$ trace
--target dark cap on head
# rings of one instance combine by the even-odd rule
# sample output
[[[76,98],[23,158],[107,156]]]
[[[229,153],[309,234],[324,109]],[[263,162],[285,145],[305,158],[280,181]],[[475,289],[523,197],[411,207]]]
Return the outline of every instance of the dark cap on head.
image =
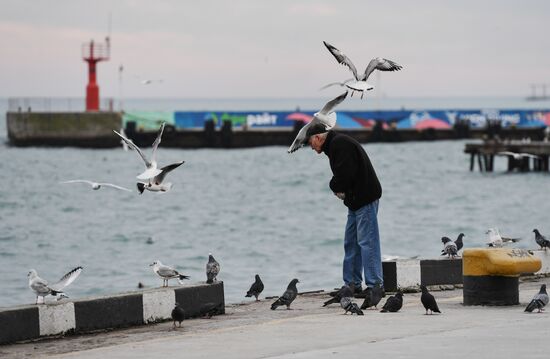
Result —
[[[306,142],[309,141],[310,137],[317,134],[320,134],[328,132],[328,131],[325,126],[326,125],[320,124],[319,123],[313,125],[306,131],[305,140]]]

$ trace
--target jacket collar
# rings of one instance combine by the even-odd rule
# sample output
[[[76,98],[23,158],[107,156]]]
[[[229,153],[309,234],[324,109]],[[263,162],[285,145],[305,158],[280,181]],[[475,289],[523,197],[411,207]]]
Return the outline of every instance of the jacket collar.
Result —
[[[331,142],[335,134],[333,131],[329,131],[321,149],[322,149],[323,152],[328,156],[330,152],[330,148]]]

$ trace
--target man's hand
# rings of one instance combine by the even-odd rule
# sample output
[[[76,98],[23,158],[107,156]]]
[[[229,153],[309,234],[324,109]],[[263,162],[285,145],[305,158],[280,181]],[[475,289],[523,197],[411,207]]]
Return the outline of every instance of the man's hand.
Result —
[[[345,198],[345,193],[341,192],[337,192],[339,193],[334,193],[336,197],[337,196],[340,200],[344,200]]]

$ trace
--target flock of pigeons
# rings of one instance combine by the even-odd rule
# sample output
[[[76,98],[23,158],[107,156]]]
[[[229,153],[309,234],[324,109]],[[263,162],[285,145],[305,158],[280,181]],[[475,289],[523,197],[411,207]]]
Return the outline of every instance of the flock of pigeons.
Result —
[[[493,248],[500,248],[509,243],[515,243],[521,240],[521,238],[502,237],[498,229],[499,228],[489,228],[486,232],[488,239],[487,246]],[[441,252],[441,255],[446,255],[450,258],[458,257],[458,253],[463,247],[463,243],[464,233],[460,233],[454,242],[449,238],[445,236],[441,238],[444,247]],[[542,249],[550,248],[550,241],[540,233],[538,229],[533,229],[535,236],[535,241],[540,247]]]

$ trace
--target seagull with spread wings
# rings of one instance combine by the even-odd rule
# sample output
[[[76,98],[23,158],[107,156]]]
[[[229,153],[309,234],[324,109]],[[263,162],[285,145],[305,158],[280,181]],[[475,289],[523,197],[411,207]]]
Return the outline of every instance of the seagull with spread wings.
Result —
[[[363,73],[359,73],[351,60],[341,51],[332,45],[324,41],[323,43],[340,64],[349,68],[354,77],[343,82],[337,82],[326,85],[322,89],[335,85],[344,86],[352,90],[351,97],[355,91],[361,92],[361,99],[365,91],[369,91],[375,88],[370,84],[366,81],[374,70],[387,71],[397,71],[402,69],[402,66],[390,60],[379,57],[374,58],[371,60]]]
[[[102,187],[108,187],[126,191],[131,192],[131,190],[114,184],[108,183],[99,182],[95,182],[87,180],[82,180],[78,179],[80,180],[71,180],[60,182],[61,184],[82,183],[90,185],[93,190],[98,190]]]
[[[47,281],[38,276],[37,271],[33,269],[30,270],[28,274],[29,282],[29,287],[36,295],[36,304],[40,303],[39,302],[38,298],[42,296],[42,303],[44,303],[44,297],[48,295],[56,296],[60,295],[58,300],[64,297],[68,297],[64,294],[63,289],[73,282],[80,274],[83,268],[80,266],[75,268],[63,276],[59,281],[55,283],[50,285]]]

